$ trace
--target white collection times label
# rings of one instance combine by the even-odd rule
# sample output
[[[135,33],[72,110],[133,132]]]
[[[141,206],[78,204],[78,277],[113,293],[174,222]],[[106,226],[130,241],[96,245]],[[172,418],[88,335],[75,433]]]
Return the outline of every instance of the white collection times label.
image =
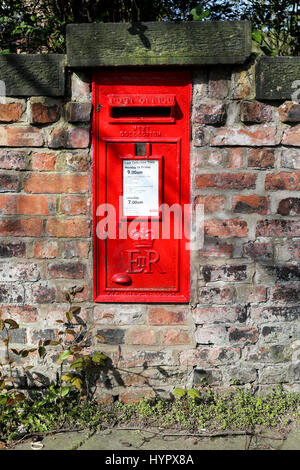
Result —
[[[159,216],[159,160],[123,160],[123,215],[126,217],[137,217],[141,216],[144,217]]]

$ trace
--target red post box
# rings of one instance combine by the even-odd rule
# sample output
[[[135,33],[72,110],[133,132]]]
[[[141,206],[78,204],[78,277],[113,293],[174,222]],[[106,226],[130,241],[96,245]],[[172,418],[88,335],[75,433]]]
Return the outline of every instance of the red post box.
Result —
[[[167,71],[151,71],[143,70],[98,71],[94,75],[93,85],[94,119],[93,125],[94,159],[93,185],[94,225],[94,300],[100,302],[188,302],[190,277],[188,239],[189,183],[190,175],[189,166],[191,77],[188,71],[174,69]]]

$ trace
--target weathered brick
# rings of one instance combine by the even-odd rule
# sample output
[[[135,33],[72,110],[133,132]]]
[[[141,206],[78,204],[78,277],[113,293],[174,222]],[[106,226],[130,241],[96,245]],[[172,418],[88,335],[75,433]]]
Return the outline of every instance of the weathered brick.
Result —
[[[241,119],[243,122],[260,123],[264,123],[272,121],[272,106],[256,101],[243,101],[241,105]]]
[[[227,332],[225,326],[215,325],[212,327],[200,327],[198,326],[195,333],[195,339],[196,343],[201,344],[213,344],[225,346],[223,345],[226,344],[227,340]]]
[[[70,170],[76,172],[85,172],[89,170],[90,166],[90,156],[88,151],[75,151],[71,152],[67,152],[65,155],[66,167],[67,170]]]
[[[33,174],[28,177],[24,182],[24,190],[29,193],[86,193],[88,190],[88,175],[62,174]]]
[[[0,150],[0,169],[25,170],[26,166],[26,153],[21,151],[7,150]]]
[[[55,241],[50,241],[46,240],[48,241],[35,241],[34,244],[34,257],[37,258],[43,258],[41,259],[48,258],[56,258],[58,255],[58,243]]]
[[[86,265],[78,261],[79,262],[53,262],[48,265],[48,273],[50,278],[55,278],[78,279],[83,279],[86,274]]]
[[[190,338],[188,332],[189,331],[184,330],[172,329],[168,329],[163,331],[162,338],[162,343],[168,345],[185,344],[189,344],[190,342]]]
[[[180,364],[184,366],[197,366],[208,367],[227,364],[230,363],[235,363],[240,357],[240,348],[224,347],[215,348],[207,347],[199,347],[201,348],[182,351],[180,355]]]
[[[24,303],[24,289],[22,285],[13,283],[8,283],[6,284],[0,284],[0,300],[1,304],[20,304]]]
[[[280,120],[283,122],[300,122],[300,105],[299,103],[295,103],[291,101],[287,101],[281,105],[278,109]]]
[[[89,122],[91,117],[91,103],[89,102],[69,102],[68,104],[67,102],[65,109],[66,115],[66,119],[67,121],[72,123],[81,122]]]
[[[226,152],[222,149],[194,148],[192,156],[193,156],[193,168],[204,167],[211,167],[215,168],[217,167],[222,168],[225,164],[225,160]]]
[[[89,128],[81,127],[68,128],[64,127],[55,128],[51,131],[48,143],[49,148],[85,148],[89,146],[90,140],[90,132]]]
[[[196,387],[202,387],[207,384],[207,385],[212,386],[219,385],[222,381],[222,372],[219,370],[214,368],[209,370],[205,369],[205,370],[201,368],[202,369],[194,369],[193,374],[193,386]]]
[[[39,171],[51,171],[55,170],[56,160],[57,162],[57,157],[55,154],[51,153],[34,153],[32,156],[32,170]]]
[[[77,217],[70,219],[61,219],[51,218],[47,220],[45,229],[48,236],[61,238],[62,237],[66,238],[83,237],[88,237],[90,234],[90,224],[89,220],[84,219]]]
[[[203,125],[195,125],[193,129],[193,145],[196,147],[200,147],[209,143],[210,136],[210,132],[208,128]]]
[[[18,191],[19,181],[19,180],[18,176],[14,175],[6,174],[0,174],[0,192],[14,192]]]
[[[300,241],[298,240],[292,240],[288,245],[288,249],[291,255],[291,258],[294,260],[300,260]]]
[[[268,198],[263,196],[255,195],[248,195],[250,196],[242,195],[234,196],[232,200],[232,207],[234,212],[249,213],[255,213],[266,214],[268,207]]]
[[[49,197],[41,195],[37,196],[33,195],[13,194],[0,195],[0,210],[3,214],[12,215],[48,215],[55,210],[56,206],[56,199],[53,197]]]
[[[211,174],[204,174],[196,175],[196,181],[195,179],[196,188],[203,188],[214,187],[224,189],[250,189],[255,188],[257,174],[253,173],[213,173]]]
[[[248,167],[267,168],[272,168],[274,167],[275,159],[275,149],[269,148],[253,148],[255,149],[250,149],[248,153]]]
[[[210,144],[214,146],[236,145],[239,146],[261,146],[276,145],[278,142],[276,126],[260,125],[253,125],[249,127],[227,127],[213,128],[211,132]]]
[[[273,303],[280,304],[299,303],[300,301],[300,290],[298,286],[297,287],[281,286],[270,287],[270,302]]]
[[[186,324],[187,319],[186,310],[170,310],[170,307],[154,307],[149,309],[148,315],[149,325],[182,325]]]
[[[72,73],[71,79],[71,83],[72,99],[76,98],[85,99],[85,100],[90,97],[90,81],[87,75],[82,72],[75,72],[77,73]]]
[[[300,190],[300,174],[295,172],[294,173],[286,172],[281,172],[276,174],[270,173],[266,175],[265,185],[265,189],[270,190],[285,190],[296,191]]]
[[[204,232],[207,236],[224,238],[233,237],[246,237],[248,232],[247,222],[243,220],[239,219],[231,219],[227,220],[217,219],[211,219],[206,221],[205,220],[204,228]]]
[[[0,263],[0,281],[6,282],[25,281],[35,281],[39,280],[40,276],[40,272],[37,265],[34,263],[20,263],[16,264],[8,263]]]
[[[285,216],[295,216],[300,215],[300,198],[294,198],[290,197],[292,198],[288,198],[281,200],[278,206],[277,213],[282,215]]]
[[[44,145],[43,129],[35,128],[31,126],[27,126],[4,126],[0,128],[0,145],[10,147],[40,147]]]
[[[19,323],[32,323],[37,321],[38,316],[38,312],[36,307],[24,305],[20,306],[8,306],[5,305],[1,306],[2,317],[3,319],[7,318],[11,318]]]
[[[285,168],[300,169],[300,149],[290,148],[285,148],[281,150],[281,166]]]
[[[103,336],[105,339],[104,343],[111,344],[115,344],[119,345],[124,343],[125,331],[126,330],[115,328],[106,328],[108,329],[103,329],[97,330],[97,334]],[[99,343],[103,342],[99,340]]]
[[[193,311],[193,319],[196,324],[218,323],[235,322],[244,322],[246,319],[246,310],[243,306],[233,307],[225,307],[199,307]]]
[[[112,308],[109,308],[109,306],[96,305],[94,309],[94,319],[95,323],[99,324],[122,325],[131,325],[143,323],[143,307],[135,305],[123,305],[121,310]]]
[[[300,125],[296,125],[296,126],[288,128],[284,133],[281,142],[285,145],[300,146]]]
[[[250,326],[246,326],[244,327],[231,327],[229,330],[229,341],[239,346],[239,345],[244,346],[248,344],[255,344],[258,340],[258,330],[256,327]]]
[[[135,390],[129,391],[119,394],[119,400],[126,404],[135,403],[139,402],[141,399],[146,397],[150,399],[155,397],[155,393],[152,389],[146,390],[144,388],[141,390]]]
[[[140,329],[129,330],[126,336],[126,343],[130,344],[143,345],[154,345],[156,342],[156,336],[154,330],[150,328],[138,328]]]
[[[12,102],[8,103],[0,103],[0,121],[3,122],[14,122],[18,121],[21,117],[25,108],[24,103],[20,102]]]
[[[214,304],[214,305],[231,303],[233,299],[234,295],[234,289],[230,287],[199,287],[198,294],[198,303],[201,304]]]
[[[63,251],[62,256],[65,258],[87,258],[89,253],[90,247],[90,242],[88,241],[73,240],[71,241],[66,241],[63,246]]]
[[[225,199],[223,196],[215,196],[207,195],[203,196],[199,195],[195,197],[194,203],[195,205],[200,204],[204,205],[204,213],[218,212],[223,210],[224,209]]]
[[[61,113],[60,105],[47,103],[44,101],[42,102],[30,102],[30,111],[31,115],[30,122],[33,124],[40,124],[51,123],[55,122],[59,120]]]
[[[256,259],[261,260],[269,260],[273,258],[273,247],[271,243],[269,242],[256,241],[258,240],[254,241],[251,241],[247,243],[243,246],[243,256],[249,257],[256,260]]]
[[[253,321],[257,323],[262,323],[279,322],[283,321],[286,322],[292,321],[299,320],[300,316],[300,310],[298,305],[294,306],[288,306],[285,305],[281,306],[251,306],[250,316]]]
[[[25,285],[25,292],[26,302],[30,304],[37,304],[54,303],[56,296],[56,291],[55,287],[50,286],[49,284],[44,282],[45,283],[37,283]]]
[[[236,288],[237,302],[241,302],[245,304],[250,303],[256,303],[265,302],[267,299],[267,291],[266,287],[258,285],[239,285],[241,286],[236,286]]]
[[[300,236],[300,221],[282,220],[262,220],[258,221],[256,229],[256,236],[258,237],[262,236],[263,237],[271,237],[275,236],[280,237],[287,237]]]
[[[283,282],[298,281],[300,280],[300,268],[296,265],[290,265],[284,264],[286,265],[270,266],[265,266],[265,268],[272,276],[277,283]]]
[[[207,265],[202,268],[202,271],[205,282],[224,281],[243,281],[248,278],[247,265],[239,265],[235,264],[231,265],[211,266]]]
[[[26,252],[26,245],[25,243],[21,241],[11,242],[1,241],[0,244],[0,258],[21,257],[25,256]]]
[[[80,196],[75,196],[71,195],[73,196],[62,196],[61,200],[60,209],[61,213],[68,215],[76,215],[87,214],[89,209],[89,203],[88,199],[85,198]]]
[[[194,106],[194,112],[193,121],[196,123],[211,125],[219,125],[224,123],[226,116],[226,109],[224,104],[208,103],[202,103]]]
[[[38,237],[42,236],[43,230],[43,224],[41,219],[33,218],[27,218],[21,219],[10,218],[6,219],[0,219],[0,235],[5,236],[14,235],[20,237]]]
[[[10,334],[11,338],[10,343],[15,344],[26,344],[27,340],[26,330],[22,328],[18,328],[20,329],[14,329],[10,330]],[[0,334],[0,339],[6,339],[6,333],[5,331],[1,331]]]

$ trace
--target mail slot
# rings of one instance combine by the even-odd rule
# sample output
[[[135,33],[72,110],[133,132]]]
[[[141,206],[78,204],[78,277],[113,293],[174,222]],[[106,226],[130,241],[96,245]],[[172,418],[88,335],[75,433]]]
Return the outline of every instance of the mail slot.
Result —
[[[189,302],[189,259],[188,236],[189,214],[189,163],[191,76],[189,72],[184,70],[155,71],[147,69],[135,70],[105,70],[94,72],[93,85],[94,118],[93,123],[93,204],[94,248],[94,301],[102,302]]]

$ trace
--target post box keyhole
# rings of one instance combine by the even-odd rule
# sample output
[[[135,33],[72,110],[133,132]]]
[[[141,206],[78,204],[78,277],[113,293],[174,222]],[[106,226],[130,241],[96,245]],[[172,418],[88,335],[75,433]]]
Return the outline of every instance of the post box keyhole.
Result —
[[[146,156],[147,154],[147,143],[141,142],[137,143],[135,143],[135,155],[138,156]]]

